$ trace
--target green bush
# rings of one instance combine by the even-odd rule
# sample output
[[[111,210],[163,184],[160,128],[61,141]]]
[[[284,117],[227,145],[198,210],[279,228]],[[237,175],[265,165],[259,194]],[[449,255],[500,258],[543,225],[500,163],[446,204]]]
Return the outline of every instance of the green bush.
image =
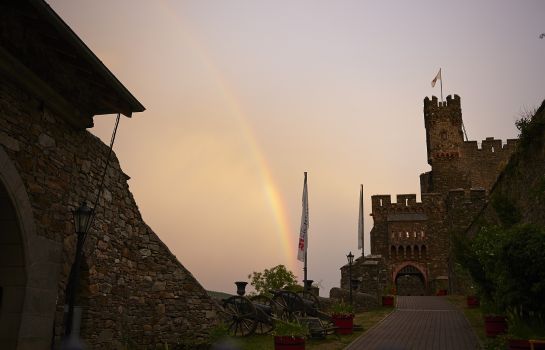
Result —
[[[531,225],[518,225],[510,228],[495,227],[483,227],[473,240],[459,239],[454,240],[454,252],[459,263],[468,270],[476,286],[481,297],[484,311],[492,313],[504,313],[508,310],[516,309],[524,322],[532,320],[545,314],[545,304],[542,299],[545,294],[545,228]]]

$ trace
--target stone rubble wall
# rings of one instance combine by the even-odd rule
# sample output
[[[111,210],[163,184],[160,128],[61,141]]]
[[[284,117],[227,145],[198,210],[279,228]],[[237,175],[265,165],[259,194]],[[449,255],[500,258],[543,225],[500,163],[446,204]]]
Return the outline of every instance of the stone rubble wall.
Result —
[[[96,220],[87,239],[84,251],[85,258],[79,304],[84,306],[82,336],[91,349],[110,349],[126,344],[139,348],[165,341],[171,344],[197,339],[205,339],[217,319],[218,308],[198,282],[144,222],[127,183],[129,177],[122,170],[114,153],[105,180],[105,187],[96,211]],[[19,172],[31,202],[37,235],[62,244],[64,248],[58,261],[63,261],[59,280],[54,330],[58,340],[63,332],[63,310],[67,280],[74,257],[76,239],[71,212],[85,199],[91,206],[96,197],[109,148],[105,144],[86,130],[75,130],[47,108],[47,101],[39,101],[2,78],[0,86],[0,143]]]

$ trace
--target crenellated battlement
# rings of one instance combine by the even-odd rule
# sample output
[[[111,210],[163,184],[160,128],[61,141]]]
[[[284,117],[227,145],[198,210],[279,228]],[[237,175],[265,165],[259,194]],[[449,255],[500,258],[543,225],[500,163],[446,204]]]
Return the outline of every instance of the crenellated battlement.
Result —
[[[505,143],[500,139],[496,139],[493,137],[487,137],[486,139],[481,141],[480,148],[477,141],[464,141],[463,145],[464,155],[467,155],[481,153],[481,154],[488,153],[508,152],[510,155],[514,150],[518,141],[517,139],[507,139]]]
[[[371,196],[372,206],[372,212],[385,211],[392,213],[401,212],[399,213],[414,212],[422,212],[427,207],[436,206],[440,203],[442,198],[440,194],[436,193],[427,193],[422,195],[422,202],[416,202],[416,194],[400,194],[396,195],[396,202],[392,202],[391,195],[375,195]]]
[[[424,111],[428,110],[437,109],[448,107],[453,108],[459,108],[461,107],[461,103],[460,98],[458,95],[454,94],[455,95],[449,95],[446,97],[446,101],[440,102],[436,96],[432,96],[431,100],[430,101],[429,97],[425,97],[424,102]]]

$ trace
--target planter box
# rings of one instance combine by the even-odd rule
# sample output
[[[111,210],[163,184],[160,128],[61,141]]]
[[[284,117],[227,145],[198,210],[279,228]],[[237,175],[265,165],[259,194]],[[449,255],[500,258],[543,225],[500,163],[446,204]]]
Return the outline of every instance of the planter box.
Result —
[[[345,335],[354,333],[353,332],[353,320],[354,316],[353,315],[347,316],[332,315],[332,321],[336,328],[335,332],[337,333],[335,334]]]
[[[532,348],[529,340],[513,339],[509,339],[508,342],[508,349],[511,350],[530,350],[532,349],[537,350],[541,350],[545,349],[545,342],[541,341],[537,342],[539,343],[534,343],[534,347]]]
[[[287,336],[274,336],[274,349],[277,350],[304,350],[305,348],[305,339],[303,338]]]
[[[394,302],[394,297],[389,295],[385,296],[382,296],[382,306],[393,306]]]
[[[494,338],[498,335],[506,333],[507,329],[507,324],[505,316],[484,316],[485,328],[486,336]]]
[[[480,301],[478,297],[476,296],[467,296],[467,307],[470,308],[476,308],[480,306]]]

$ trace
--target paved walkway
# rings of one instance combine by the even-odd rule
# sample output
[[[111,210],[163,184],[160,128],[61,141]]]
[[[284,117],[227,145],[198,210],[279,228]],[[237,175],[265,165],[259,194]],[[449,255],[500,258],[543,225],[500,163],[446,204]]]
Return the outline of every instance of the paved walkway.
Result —
[[[427,296],[398,296],[396,310],[380,323],[355,341],[346,348],[350,350],[434,350],[473,350],[479,348],[479,343],[464,315],[448,302],[445,297]]]

